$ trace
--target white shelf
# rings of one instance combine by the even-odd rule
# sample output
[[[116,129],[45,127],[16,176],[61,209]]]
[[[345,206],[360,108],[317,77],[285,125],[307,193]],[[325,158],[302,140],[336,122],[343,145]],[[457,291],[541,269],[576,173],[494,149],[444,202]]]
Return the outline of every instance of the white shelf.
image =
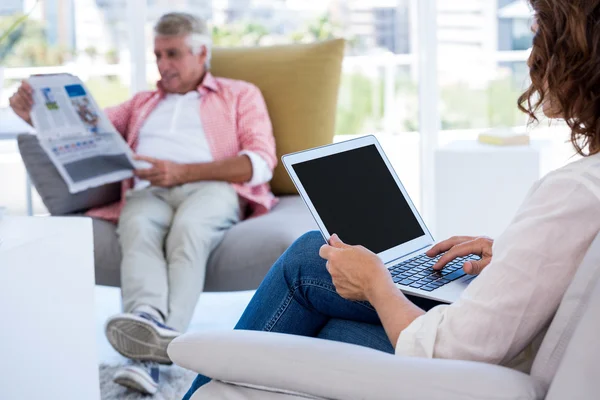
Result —
[[[496,146],[481,144],[476,141],[456,141],[436,150],[435,155],[435,223],[433,229],[436,240],[441,240],[457,235],[483,235],[495,237],[502,233],[511,221],[532,185],[552,169],[552,141],[534,141],[528,146]]]

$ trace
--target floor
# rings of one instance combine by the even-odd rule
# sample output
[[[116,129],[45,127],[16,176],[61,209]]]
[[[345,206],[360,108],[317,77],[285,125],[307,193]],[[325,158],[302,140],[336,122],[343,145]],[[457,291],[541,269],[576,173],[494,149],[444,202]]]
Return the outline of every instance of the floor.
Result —
[[[196,332],[210,330],[232,329],[244,310],[253,295],[254,291],[246,291],[242,292],[206,293],[201,296],[188,332]],[[118,288],[96,286],[95,293],[96,311],[96,338],[99,363],[115,364],[126,360],[110,346],[104,335],[104,324],[107,318],[119,312],[121,308],[120,299],[120,292]]]

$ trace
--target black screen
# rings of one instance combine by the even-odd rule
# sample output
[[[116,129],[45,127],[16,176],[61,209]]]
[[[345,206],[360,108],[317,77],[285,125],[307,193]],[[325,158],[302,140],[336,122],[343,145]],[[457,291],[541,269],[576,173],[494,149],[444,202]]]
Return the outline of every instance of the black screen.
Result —
[[[330,234],[336,233],[347,244],[364,246],[373,252],[379,253],[424,235],[424,232],[374,144],[364,147],[296,164],[292,167]]]

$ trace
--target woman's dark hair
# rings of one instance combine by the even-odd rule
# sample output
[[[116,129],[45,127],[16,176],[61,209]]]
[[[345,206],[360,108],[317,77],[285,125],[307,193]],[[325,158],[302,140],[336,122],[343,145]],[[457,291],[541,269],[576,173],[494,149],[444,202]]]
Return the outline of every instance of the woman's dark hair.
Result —
[[[532,52],[529,59],[530,73],[532,84],[519,98],[518,103],[521,110],[529,115],[532,121],[537,121],[536,113],[543,105],[545,101],[550,101],[553,109],[559,112],[571,129],[571,141],[578,153],[582,155],[594,154],[600,152],[600,0],[529,0],[535,13],[536,23],[536,31],[533,41]]]

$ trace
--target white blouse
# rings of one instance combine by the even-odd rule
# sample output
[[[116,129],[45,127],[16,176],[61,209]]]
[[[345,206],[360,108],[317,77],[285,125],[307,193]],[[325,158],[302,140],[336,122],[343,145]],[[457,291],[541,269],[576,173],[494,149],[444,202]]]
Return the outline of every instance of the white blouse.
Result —
[[[417,319],[400,334],[396,347],[396,355],[418,357],[469,360],[511,366],[527,372],[538,346],[539,340],[547,328],[587,249],[600,230],[600,155],[594,155],[572,163],[549,174],[534,185],[508,228],[494,243],[492,261],[453,304],[438,306]]]

